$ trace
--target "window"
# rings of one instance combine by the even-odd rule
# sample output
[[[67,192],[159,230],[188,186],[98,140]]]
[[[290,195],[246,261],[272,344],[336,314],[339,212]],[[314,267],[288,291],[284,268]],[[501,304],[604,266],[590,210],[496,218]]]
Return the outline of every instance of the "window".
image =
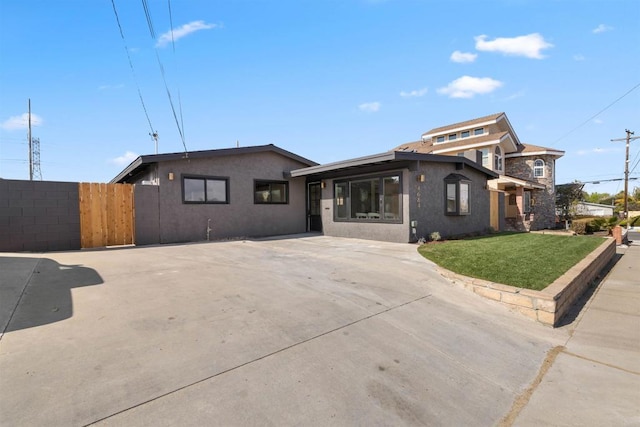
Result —
[[[484,148],[480,150],[482,154],[482,166],[486,168],[490,168],[489,154],[489,150],[488,148]]]
[[[457,138],[457,134],[451,134],[449,135],[448,136],[448,140],[451,141],[456,140]]]
[[[451,174],[445,178],[445,211],[447,215],[466,215],[470,214],[470,180],[462,175],[456,174]]]
[[[540,159],[538,159],[534,161],[534,166],[533,171],[534,177],[538,178],[540,177],[544,177],[544,161]]]
[[[288,182],[284,181],[268,181],[256,180],[254,183],[254,204],[288,204]]]
[[[502,171],[503,160],[502,157],[501,150],[499,146],[496,146],[495,151],[495,155],[494,170],[497,171]]]
[[[228,178],[218,177],[183,176],[182,181],[183,199],[183,203],[206,204],[225,204],[229,203],[229,199]]]
[[[401,209],[402,197],[401,180],[399,175],[389,175],[354,179],[345,181],[335,182],[334,187],[334,219],[342,221],[402,222]]]
[[[466,138],[470,136],[470,131],[465,131],[461,132],[461,138]]]
[[[439,136],[436,138],[436,142],[441,143],[441,142],[445,142],[445,137],[443,136]]]
[[[474,135],[483,135],[484,133],[484,129],[482,128],[476,128],[478,129],[474,129]]]
[[[529,191],[524,191],[523,196],[523,209],[524,213],[529,213],[531,210],[531,192]]]

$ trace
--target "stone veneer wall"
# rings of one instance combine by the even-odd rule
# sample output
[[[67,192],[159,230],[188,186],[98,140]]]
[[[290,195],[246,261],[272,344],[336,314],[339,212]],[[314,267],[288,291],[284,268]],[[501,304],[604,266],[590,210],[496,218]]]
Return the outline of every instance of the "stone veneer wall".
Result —
[[[548,155],[542,155],[538,156],[531,156],[507,158],[505,162],[505,173],[509,176],[535,182],[546,186],[546,190],[533,190],[532,195],[534,203],[532,207],[532,216],[530,224],[530,230],[537,230],[554,228],[555,224],[555,180],[554,176],[555,162],[555,157]],[[534,161],[541,158],[545,163],[544,170],[544,177],[538,178],[534,178],[533,173]]]
[[[608,237],[598,248],[570,269],[558,279],[541,291],[529,290],[460,275],[438,267],[440,274],[456,284],[460,284],[477,294],[486,298],[500,302],[534,320],[550,326],[556,326],[562,318],[589,287],[597,276],[611,260],[616,252],[616,241]]]

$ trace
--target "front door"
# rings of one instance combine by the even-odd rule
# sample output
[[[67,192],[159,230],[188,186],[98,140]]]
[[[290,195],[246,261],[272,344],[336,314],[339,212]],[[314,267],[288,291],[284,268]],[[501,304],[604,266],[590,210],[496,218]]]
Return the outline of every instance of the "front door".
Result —
[[[308,201],[307,205],[308,217],[308,231],[322,232],[321,207],[321,185],[318,181],[314,183],[308,183]]]

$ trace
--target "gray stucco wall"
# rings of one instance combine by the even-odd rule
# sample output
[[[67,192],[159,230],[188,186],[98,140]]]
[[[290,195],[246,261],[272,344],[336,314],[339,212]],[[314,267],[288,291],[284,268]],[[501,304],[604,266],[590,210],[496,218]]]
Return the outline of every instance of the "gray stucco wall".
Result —
[[[305,183],[304,179],[284,179],[283,173],[306,166],[296,161],[273,152],[261,152],[203,159],[186,159],[158,163],[159,219],[160,243],[169,243],[207,240],[207,223],[210,218],[210,239],[246,237],[257,237],[306,232],[306,208]],[[229,204],[183,204],[182,199],[182,174],[222,177],[229,178]],[[289,181],[289,204],[254,204],[254,183],[255,179],[260,180]],[[174,180],[169,180],[169,173],[173,173]]]
[[[393,170],[385,171],[384,174],[388,174],[398,172],[402,174],[402,188],[403,196],[402,223],[396,224],[369,222],[343,221],[334,221],[334,180],[330,179],[324,180],[326,185],[322,192],[321,209],[322,213],[323,233],[329,236],[355,238],[404,243],[411,241],[410,234],[409,211],[408,206],[409,201],[408,184],[409,172],[407,169],[401,170]],[[358,177],[359,175],[350,176],[349,179]],[[371,176],[371,174],[367,174],[363,176]]]
[[[51,251],[80,249],[81,240],[80,235],[79,195],[78,183],[39,181],[0,180],[0,251]]]
[[[403,194],[402,224],[381,223],[361,221],[334,221],[334,180],[325,179],[326,186],[323,190],[321,203],[324,234],[332,236],[368,239],[405,243],[415,241],[422,237],[428,237],[431,232],[438,231],[443,238],[473,233],[483,233],[488,231],[490,224],[490,198],[486,175],[472,168],[457,170],[454,163],[440,163],[424,162],[419,166],[401,170]],[[444,178],[452,173],[458,173],[470,179],[470,215],[445,216],[445,185]],[[420,174],[425,174],[425,182],[417,182]],[[381,174],[391,173],[395,170],[391,169]],[[414,234],[412,224],[417,221]],[[358,177],[360,175],[352,175],[349,179]],[[504,207],[504,198],[501,198],[502,207]]]
[[[423,237],[428,238],[432,232],[439,232],[442,238],[473,233],[483,233],[489,230],[490,222],[490,195],[486,185],[487,181],[486,175],[469,167],[457,171],[455,164],[447,163],[422,163],[419,169],[409,181],[412,185],[411,212],[411,219],[417,221],[417,238]],[[470,215],[445,215],[445,184],[444,180],[451,172],[462,175],[470,180]],[[417,182],[417,174],[425,174],[425,182]]]
[[[159,198],[159,187],[150,185],[134,185],[134,192],[135,214],[135,245],[143,245],[156,244],[160,243],[160,229]]]

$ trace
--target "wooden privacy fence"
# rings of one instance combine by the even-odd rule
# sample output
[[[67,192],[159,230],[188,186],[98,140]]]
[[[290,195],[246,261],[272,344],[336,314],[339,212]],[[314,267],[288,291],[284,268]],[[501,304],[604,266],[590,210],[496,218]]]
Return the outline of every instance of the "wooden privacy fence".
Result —
[[[134,201],[133,184],[128,184],[79,183],[81,247],[87,248],[134,244]]]

